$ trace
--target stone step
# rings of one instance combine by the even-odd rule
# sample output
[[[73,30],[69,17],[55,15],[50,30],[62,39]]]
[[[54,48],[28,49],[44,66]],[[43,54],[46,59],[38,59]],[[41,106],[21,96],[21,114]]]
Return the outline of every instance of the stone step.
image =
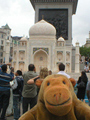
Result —
[[[79,77],[80,75],[81,77],[81,73],[66,73],[68,74],[77,81]],[[90,73],[86,73],[89,81],[90,81]]]

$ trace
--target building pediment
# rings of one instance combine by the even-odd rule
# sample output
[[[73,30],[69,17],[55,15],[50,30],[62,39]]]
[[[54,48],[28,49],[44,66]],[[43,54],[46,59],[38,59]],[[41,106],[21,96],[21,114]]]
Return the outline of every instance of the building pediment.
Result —
[[[55,3],[53,4],[58,3],[72,3],[73,5],[73,14],[75,14],[77,6],[78,0],[30,0],[31,3],[34,9],[35,9],[35,3]]]

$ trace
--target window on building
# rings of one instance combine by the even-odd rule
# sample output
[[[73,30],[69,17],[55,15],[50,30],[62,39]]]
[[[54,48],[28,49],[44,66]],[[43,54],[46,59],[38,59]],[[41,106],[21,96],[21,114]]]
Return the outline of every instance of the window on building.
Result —
[[[3,53],[1,51],[0,53],[0,57],[3,57]]]
[[[0,58],[0,64],[4,63],[3,62],[2,58],[1,60]]]
[[[7,36],[7,40],[9,40],[9,36]]]
[[[1,44],[3,44],[3,40],[1,40]]]
[[[10,31],[8,31],[8,34],[10,34]]]
[[[3,50],[3,46],[1,46],[1,50]]]
[[[3,53],[1,51],[1,57],[3,57]]]
[[[43,57],[40,57],[40,61],[43,61]]]
[[[2,33],[1,39],[2,38],[4,37]]]

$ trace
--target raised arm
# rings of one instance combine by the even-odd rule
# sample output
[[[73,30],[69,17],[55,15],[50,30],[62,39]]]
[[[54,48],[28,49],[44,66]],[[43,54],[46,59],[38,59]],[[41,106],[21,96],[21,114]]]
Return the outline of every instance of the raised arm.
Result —
[[[27,81],[27,84],[34,84],[37,79],[39,76],[37,76]]]

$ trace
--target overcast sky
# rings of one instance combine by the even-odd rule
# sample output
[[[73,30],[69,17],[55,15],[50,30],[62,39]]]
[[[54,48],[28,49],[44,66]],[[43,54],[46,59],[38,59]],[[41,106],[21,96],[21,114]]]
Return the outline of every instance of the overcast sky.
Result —
[[[6,24],[7,23],[12,30],[11,33],[12,36],[22,36],[24,35],[29,37],[29,31],[30,27],[34,24],[34,21],[35,13],[31,4],[29,0],[9,0],[3,1],[5,0],[0,0],[0,27]],[[72,33],[73,40],[72,42],[74,46],[77,40],[80,44],[80,46],[85,44],[86,42],[86,38],[89,38],[90,24],[90,0],[78,0],[77,10],[75,15],[73,15],[72,26]]]

